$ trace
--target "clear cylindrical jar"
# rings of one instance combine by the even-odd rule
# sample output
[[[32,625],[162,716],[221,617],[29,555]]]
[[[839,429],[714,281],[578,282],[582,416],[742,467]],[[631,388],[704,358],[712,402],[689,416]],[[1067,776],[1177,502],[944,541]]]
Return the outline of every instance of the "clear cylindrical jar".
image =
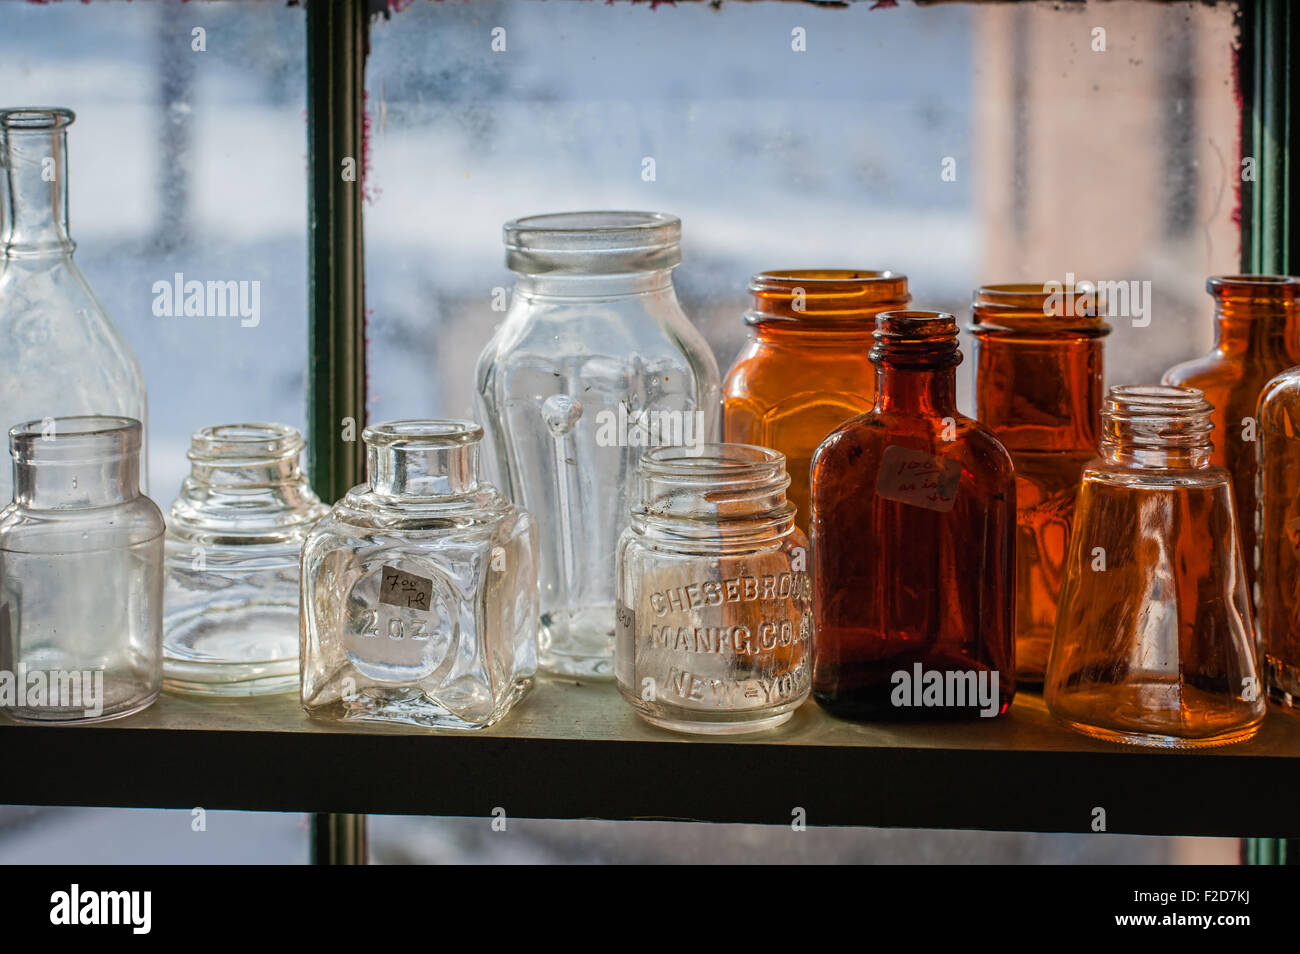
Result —
[[[1015,466],[1017,515],[1016,566],[1016,663],[1018,683],[1041,684],[1050,648],[1079,479],[1085,464],[1097,454],[1103,393],[1103,342],[1110,329],[1099,308],[1096,292],[1092,287],[1051,287],[1047,284],[985,285],[974,292],[970,330],[974,336],[974,381],[976,416],[1009,451]]]
[[[680,221],[669,215],[635,212],[586,212],[528,217],[505,225],[506,261],[517,277],[507,317],[478,360],[475,412],[487,435],[489,478],[537,518],[540,542],[540,665],[551,672],[588,677],[610,677],[615,623],[613,566],[616,546],[635,496],[636,463],[647,447],[676,445],[695,449],[716,438],[720,408],[717,365],[705,341],[681,310],[670,275],[680,260]]]
[[[204,427],[193,435],[190,450],[191,471],[170,509],[166,543],[166,611],[164,625],[164,684],[167,691],[229,695],[247,695],[287,691],[299,687],[299,563],[302,544],[311,526],[329,511],[313,492],[299,463],[304,441],[296,428],[274,423],[247,423]]]
[[[805,699],[811,687],[812,614],[807,539],[794,523],[794,507],[785,497],[789,482],[783,454],[766,448],[734,444],[708,444],[694,452],[674,446],[647,451],[639,467],[641,495],[618,549],[618,625],[616,665],[619,690],[640,716],[655,725],[684,732],[719,734],[755,731],[783,724]]]
[[[141,424],[135,419],[106,416],[48,418],[15,426],[9,433],[15,500],[0,513],[0,670],[13,675],[14,699],[5,698],[4,711],[17,720],[32,722],[95,722],[129,715],[150,705],[159,694],[162,679],[163,519],[157,506],[140,492]]]
[[[1265,712],[1229,472],[1212,462],[1213,408],[1194,387],[1111,387],[1103,406],[1101,453],[1083,472],[1043,696],[1052,714],[1074,730],[1105,740],[1164,747],[1205,747],[1238,741],[1254,735]]]
[[[875,368],[869,358],[877,314],[906,307],[910,300],[906,276],[888,271],[819,269],[767,271],[753,276],[748,289],[754,300],[743,318],[753,332],[723,383],[725,441],[771,447],[785,454],[791,482],[787,497],[796,505],[796,525],[808,530],[811,459],[820,443],[844,422],[873,409],[875,396]]]

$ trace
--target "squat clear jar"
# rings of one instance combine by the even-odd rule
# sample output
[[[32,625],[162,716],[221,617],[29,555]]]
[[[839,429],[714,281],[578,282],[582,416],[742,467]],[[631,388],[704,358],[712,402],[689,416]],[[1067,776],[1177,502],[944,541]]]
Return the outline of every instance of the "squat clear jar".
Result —
[[[787,721],[809,693],[811,682],[812,616],[807,539],[794,523],[795,507],[785,496],[790,481],[781,452],[751,445],[707,443],[698,448],[664,447],[646,452],[639,466],[640,497],[617,551],[617,621],[615,665],[619,691],[645,721],[677,731],[710,734],[742,733],[775,727]]]
[[[170,509],[166,542],[166,611],[164,621],[164,688],[171,692],[211,695],[252,695],[295,690],[299,684],[299,568],[302,545],[312,525],[329,511],[310,488],[299,459],[305,442],[296,428],[274,423],[241,423],[200,428],[193,436],[188,454],[192,469]]]

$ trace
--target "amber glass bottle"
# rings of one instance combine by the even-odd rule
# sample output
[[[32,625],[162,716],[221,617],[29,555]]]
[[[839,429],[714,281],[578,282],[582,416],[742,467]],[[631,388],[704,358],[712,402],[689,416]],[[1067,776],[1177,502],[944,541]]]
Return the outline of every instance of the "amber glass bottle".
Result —
[[[1050,649],[1077,489],[1084,465],[1096,455],[1103,393],[1103,338],[1111,330],[1099,313],[1095,290],[1085,287],[1048,289],[1043,284],[987,285],[975,291],[970,329],[974,336],[976,418],[989,428],[1010,453],[1015,464],[1017,519],[1016,564],[1016,664],[1018,684],[1042,682]]]
[[[1256,528],[1257,604],[1257,626],[1263,676],[1270,695],[1277,703],[1290,707],[1300,706],[1300,367],[1295,367],[1274,378],[1263,390],[1257,415],[1259,424]]]
[[[812,467],[812,532],[815,630],[813,690],[820,704],[834,714],[854,719],[992,716],[1005,711],[1015,691],[1014,614],[1015,479],[1010,455],[986,427],[957,413],[954,370],[961,361],[956,318],[937,312],[899,311],[879,315],[871,358],[878,368],[875,408],[837,429],[817,450]]]
[[[905,307],[910,300],[905,276],[885,271],[821,270],[759,272],[750,283],[753,304],[744,317],[753,332],[729,373],[723,387],[725,441],[770,447],[786,455],[791,482],[787,498],[796,505],[796,525],[807,529],[809,513],[809,474],[812,456],[821,442],[838,426],[874,407],[875,371],[868,357],[878,313]]]
[[[1162,383],[1198,388],[1213,407],[1213,463],[1230,471],[1248,582],[1247,597],[1254,598],[1256,490],[1258,428],[1255,417],[1260,394],[1271,378],[1300,362],[1300,278],[1279,276],[1229,276],[1208,278],[1207,290],[1215,302],[1216,334],[1214,350],[1208,356],[1175,366],[1166,372]]]
[[[1174,387],[1119,387],[1111,389],[1104,404],[1101,455],[1084,469],[1044,693],[1045,702],[1056,717],[1078,731],[1107,740],[1168,747],[1212,746],[1253,736],[1265,711],[1228,472],[1211,462],[1211,407],[1197,389]]]

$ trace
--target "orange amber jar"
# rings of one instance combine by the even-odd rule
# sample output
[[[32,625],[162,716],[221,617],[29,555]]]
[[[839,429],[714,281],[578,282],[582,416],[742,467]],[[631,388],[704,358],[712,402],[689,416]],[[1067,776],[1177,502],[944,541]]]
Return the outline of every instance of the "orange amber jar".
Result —
[[[1213,407],[1213,464],[1227,468],[1231,476],[1242,548],[1246,558],[1248,592],[1254,600],[1256,531],[1255,527],[1258,423],[1255,416],[1261,393],[1272,377],[1300,363],[1300,278],[1279,276],[1222,276],[1208,278],[1206,288],[1215,301],[1216,334],[1214,351],[1201,358],[1177,365],[1166,372],[1161,383],[1198,388]]]
[[[974,293],[970,330],[974,336],[976,418],[988,427],[1009,452],[1015,464],[1017,513],[1016,572],[1016,659],[1018,683],[1042,683],[1051,645],[1077,491],[1084,465],[1095,456],[1100,434],[1100,410],[1103,397],[1103,339],[1111,329],[1099,312],[1095,291],[1082,287],[1048,291],[1043,284],[984,285]]]
[[[877,313],[905,307],[910,300],[906,276],[886,271],[827,270],[783,270],[758,273],[749,283],[754,304],[743,316],[753,332],[729,373],[723,387],[725,441],[769,447],[785,454],[791,483],[786,496],[797,506],[796,525],[807,529],[809,517],[809,478],[812,456],[821,442],[841,424],[873,408],[875,400],[875,370],[869,358]]]

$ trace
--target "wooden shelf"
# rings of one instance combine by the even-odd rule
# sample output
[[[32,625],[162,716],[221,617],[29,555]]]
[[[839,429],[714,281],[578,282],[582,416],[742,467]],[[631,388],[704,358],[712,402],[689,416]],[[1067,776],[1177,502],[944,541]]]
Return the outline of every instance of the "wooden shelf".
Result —
[[[1234,836],[1300,836],[1300,718],[1272,708],[1259,736],[1248,743],[1196,752],[1153,750],[1094,741],[1056,726],[1039,697],[1022,693],[1005,718],[965,723],[861,725],[834,719],[809,702],[783,727],[768,733],[728,739],[684,737],[641,723],[608,683],[579,684],[545,677],[506,721],[483,732],[434,732],[375,725],[326,725],[308,720],[292,694],[258,699],[202,700],[165,696],[149,710],[128,719],[87,727],[0,725],[5,770],[0,776],[0,803],[22,804],[486,816],[499,806],[511,817],[632,819],[665,818],[719,822],[790,824],[796,807],[805,810],[808,825],[949,828],[1090,832],[1095,807],[1104,808],[1110,832]]]

